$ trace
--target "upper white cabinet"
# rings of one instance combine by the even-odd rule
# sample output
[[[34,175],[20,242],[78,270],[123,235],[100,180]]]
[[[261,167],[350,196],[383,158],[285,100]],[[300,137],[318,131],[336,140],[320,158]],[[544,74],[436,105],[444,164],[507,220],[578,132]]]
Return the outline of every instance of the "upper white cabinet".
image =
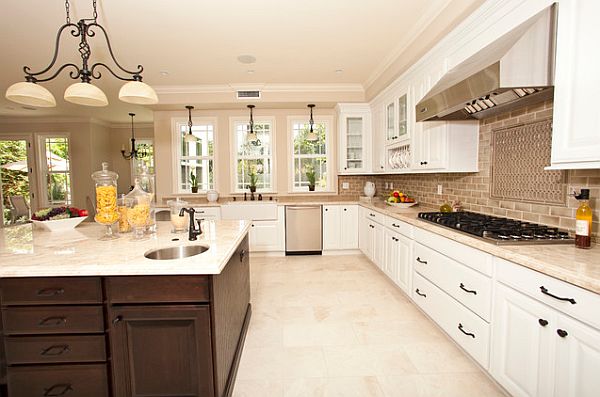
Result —
[[[600,14],[600,3],[596,0],[572,0],[559,2],[556,60],[551,168],[558,169],[600,168],[600,116],[597,110],[597,105],[590,94],[600,86],[600,53],[596,50],[600,33],[598,18]]]
[[[395,100],[393,100],[385,105],[386,119],[386,139],[388,143],[392,142],[398,138],[397,131],[397,127],[395,122],[396,118],[396,111]]]
[[[371,141],[372,145],[372,172],[379,173],[385,172],[386,168],[385,128],[385,110],[380,107],[374,107],[372,110],[372,137]]]
[[[371,171],[370,155],[371,141],[372,137],[371,132],[371,114],[370,107],[366,104],[337,104],[340,143],[339,158],[339,173],[343,174],[352,173],[363,173]]]

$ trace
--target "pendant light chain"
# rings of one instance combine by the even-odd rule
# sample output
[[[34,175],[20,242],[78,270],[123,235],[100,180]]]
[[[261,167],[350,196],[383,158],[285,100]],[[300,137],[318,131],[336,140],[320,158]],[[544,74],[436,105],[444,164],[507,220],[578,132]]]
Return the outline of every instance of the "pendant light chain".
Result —
[[[97,0],[93,0],[93,15],[94,23],[97,23],[98,14],[97,11]]]
[[[70,5],[69,0],[65,0],[66,18],[66,23],[69,24],[71,23],[70,14]]]

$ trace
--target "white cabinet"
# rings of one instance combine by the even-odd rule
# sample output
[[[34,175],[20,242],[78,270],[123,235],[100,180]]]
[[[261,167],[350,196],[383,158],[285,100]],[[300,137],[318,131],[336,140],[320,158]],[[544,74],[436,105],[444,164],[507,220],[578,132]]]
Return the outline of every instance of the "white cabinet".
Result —
[[[371,260],[383,271],[385,264],[385,255],[384,226],[376,222],[372,222],[371,229],[371,235],[370,239],[372,256]]]
[[[385,123],[384,116],[384,109],[378,106],[374,106],[372,109],[372,125],[371,129],[372,133],[371,147],[372,161],[372,171],[376,173],[385,172],[386,164],[387,163],[386,158],[384,123]]]
[[[411,244],[411,240],[404,236],[391,230],[386,228],[384,232],[385,248],[385,264],[383,269],[390,279],[402,289],[405,293],[410,294]]]
[[[514,396],[575,397],[588,397],[597,396],[600,389],[600,377],[597,372],[600,367],[600,330],[584,323],[597,324],[597,295],[506,261],[497,261],[496,303],[494,307],[491,374]],[[578,315],[576,319],[570,315]],[[515,286],[516,290],[507,285]]]
[[[590,91],[600,87],[600,53],[596,50],[600,31],[598,20],[600,13],[600,3],[596,0],[571,0],[559,2],[556,60],[551,168],[557,169],[600,168],[600,118],[595,101],[590,99]]]
[[[359,230],[358,209],[358,205],[325,205],[323,208],[323,250],[350,250],[359,248]]]
[[[496,289],[493,329],[491,372],[498,382],[503,385],[513,396],[548,397],[553,395],[552,385],[550,379],[552,369],[550,364],[551,354],[549,348],[551,342],[556,321],[553,310],[538,302],[506,286],[499,284]]]
[[[371,256],[370,249],[370,223],[367,219],[367,209],[361,206],[359,209],[359,248],[362,253],[370,259],[372,255]]]
[[[338,117],[339,137],[339,172],[342,174],[371,172],[370,150],[371,146],[371,114],[369,104],[337,104]]]
[[[254,220],[252,222],[249,234],[249,248],[251,252],[278,251],[285,251],[285,206],[277,206],[277,220]]]

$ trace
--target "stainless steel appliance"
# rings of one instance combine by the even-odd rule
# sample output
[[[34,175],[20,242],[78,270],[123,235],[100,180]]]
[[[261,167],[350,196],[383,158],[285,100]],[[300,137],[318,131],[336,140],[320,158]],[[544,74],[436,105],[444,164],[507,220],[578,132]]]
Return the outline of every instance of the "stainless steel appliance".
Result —
[[[469,212],[468,211],[447,213],[441,212],[422,212],[417,215],[420,219],[463,232],[498,245],[521,244],[574,244],[574,239],[570,237],[567,231],[556,228],[523,221]]]
[[[287,205],[286,209],[286,255],[298,255],[313,254],[320,255],[322,252],[322,205]]]

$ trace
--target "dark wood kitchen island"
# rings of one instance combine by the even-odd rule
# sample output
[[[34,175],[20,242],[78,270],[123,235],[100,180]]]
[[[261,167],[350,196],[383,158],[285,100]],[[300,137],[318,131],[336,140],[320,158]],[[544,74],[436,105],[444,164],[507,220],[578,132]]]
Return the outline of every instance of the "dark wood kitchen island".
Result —
[[[159,222],[158,233],[146,241],[136,242],[125,236],[113,241],[97,241],[103,230],[95,225],[85,225],[66,233],[39,232],[26,225],[0,231],[0,288],[2,324],[1,374],[6,373],[8,397],[59,396],[231,396],[251,313],[247,225],[244,221],[220,221],[207,223],[203,236],[196,242],[187,242],[187,235],[170,234],[170,224]],[[205,253],[183,259],[161,260],[145,259],[144,253],[153,249],[181,245],[201,245],[210,247]]]

